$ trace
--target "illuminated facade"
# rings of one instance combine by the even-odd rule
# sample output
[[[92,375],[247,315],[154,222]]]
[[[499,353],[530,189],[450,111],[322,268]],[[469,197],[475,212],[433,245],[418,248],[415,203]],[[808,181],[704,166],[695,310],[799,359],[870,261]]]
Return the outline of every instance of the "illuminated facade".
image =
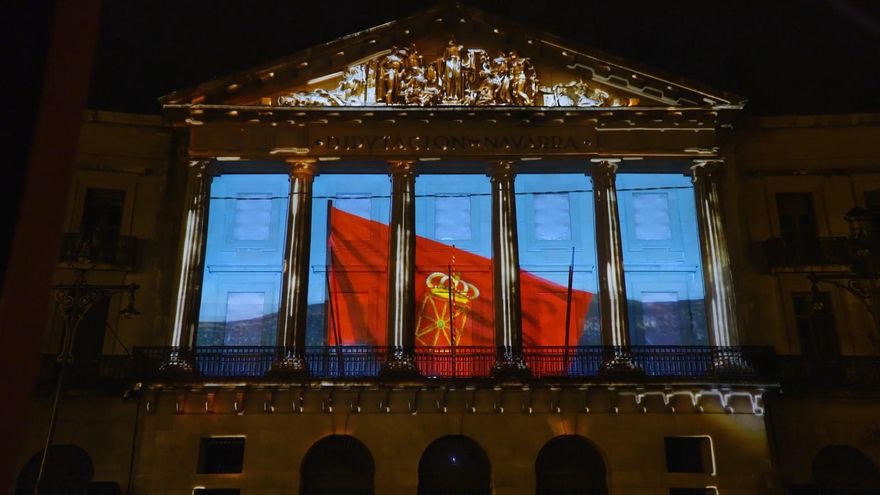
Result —
[[[742,221],[759,230],[760,205],[747,184],[764,180],[760,155],[774,146],[760,144],[761,130],[731,131],[745,99],[635,68],[628,63],[461,6],[443,6],[317,47],[256,69],[169,95],[162,100],[171,129],[154,122],[116,122],[147,131],[156,149],[174,150],[175,160],[131,156],[119,170],[139,169],[123,196],[111,194],[114,174],[98,173],[74,195],[70,226],[88,253],[116,251],[105,237],[109,225],[137,225],[148,242],[145,266],[94,265],[87,276],[138,282],[145,306],[139,323],[120,322],[114,335],[134,357],[119,359],[139,382],[132,400],[73,397],[64,402],[57,436],[84,447],[96,465],[95,480],[114,480],[135,493],[184,493],[240,490],[246,493],[584,493],[589,494],[782,493],[791,485],[822,484],[803,477],[802,465],[778,452],[786,421],[801,405],[779,398],[780,380],[774,353],[791,354],[777,313],[768,338],[753,320],[783,309],[770,301],[764,277],[745,254]],[[748,266],[738,273],[740,304],[735,301],[733,267]],[[767,396],[775,397],[779,414],[765,415]],[[77,425],[73,418],[97,409],[103,412]],[[104,354],[124,354],[105,340]],[[120,213],[88,216],[89,208]],[[101,160],[80,152],[97,169]],[[60,268],[59,284],[73,274]]]

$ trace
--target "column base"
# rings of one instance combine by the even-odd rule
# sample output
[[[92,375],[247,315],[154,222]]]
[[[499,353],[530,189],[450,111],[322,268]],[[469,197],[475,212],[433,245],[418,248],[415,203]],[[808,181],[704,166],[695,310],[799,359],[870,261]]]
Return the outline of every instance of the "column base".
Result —
[[[528,379],[533,376],[521,353],[516,352],[508,349],[500,350],[491,370],[490,376],[494,378],[517,379]]]
[[[614,350],[612,355],[603,362],[599,370],[599,375],[605,377],[636,377],[644,375],[644,370],[633,360],[631,355],[628,351]]]
[[[284,356],[273,364],[266,374],[267,378],[282,379],[288,380],[291,379],[304,379],[309,377],[309,371],[308,366],[303,356],[291,350],[287,350]]]
[[[191,357],[187,351],[173,350],[166,361],[160,364],[157,369],[158,375],[165,377],[187,377],[194,376],[196,373]]]
[[[416,364],[414,355],[401,349],[390,350],[388,358],[382,367],[379,374],[380,378],[389,378],[396,379],[415,378],[420,376],[417,364]]]
[[[737,349],[715,349],[713,352],[713,358],[708,371],[712,376],[721,377],[749,377],[755,375],[755,371],[751,364],[742,356],[741,350]]]

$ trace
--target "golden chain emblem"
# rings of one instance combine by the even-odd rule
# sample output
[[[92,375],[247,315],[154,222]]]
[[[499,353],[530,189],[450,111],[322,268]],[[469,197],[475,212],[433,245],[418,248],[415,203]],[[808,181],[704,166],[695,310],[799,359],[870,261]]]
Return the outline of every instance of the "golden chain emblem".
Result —
[[[449,274],[434,272],[426,277],[426,285],[428,289],[424,296],[417,325],[416,336],[419,344],[425,346],[446,346],[459,345],[464,332],[468,317],[471,309],[470,302],[479,297],[480,293],[478,287],[461,279],[460,274],[454,273],[450,279]]]

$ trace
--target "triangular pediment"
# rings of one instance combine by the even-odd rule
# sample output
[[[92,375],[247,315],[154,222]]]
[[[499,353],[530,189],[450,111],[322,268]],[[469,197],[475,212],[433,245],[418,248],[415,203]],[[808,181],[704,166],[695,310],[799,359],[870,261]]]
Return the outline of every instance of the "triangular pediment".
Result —
[[[295,107],[378,107],[385,106],[426,107],[469,106],[600,108],[635,107],[740,108],[745,102],[744,98],[651,70],[606,54],[535,31],[485,12],[455,3],[447,3],[417,14],[320,45],[267,65],[170,94],[161,100],[165,105],[188,105],[197,104]]]

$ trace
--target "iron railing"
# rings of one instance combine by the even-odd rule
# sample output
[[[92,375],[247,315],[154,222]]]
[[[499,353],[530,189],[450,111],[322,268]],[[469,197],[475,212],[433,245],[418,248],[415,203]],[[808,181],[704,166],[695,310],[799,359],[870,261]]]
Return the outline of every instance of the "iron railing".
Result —
[[[64,262],[100,264],[119,266],[134,269],[137,261],[138,241],[136,237],[123,235],[114,237],[109,237],[98,242],[94,239],[87,239],[78,233],[64,233],[59,261]]]
[[[643,371],[643,379],[757,378],[767,376],[772,368],[773,349],[758,347],[721,348],[702,346],[637,346],[629,349],[632,359]],[[248,347],[215,346],[185,350],[168,347],[148,347],[135,349],[136,368],[141,380],[160,379],[172,360],[187,362],[196,377],[207,379],[260,379],[268,376],[273,364],[285,353],[283,348],[254,346]],[[328,346],[307,348],[304,354],[310,377],[321,379],[379,379],[387,348],[374,346]],[[598,378],[605,358],[620,350],[602,346],[583,346],[579,347],[528,347],[524,349],[524,358],[534,378]],[[415,356],[420,375],[425,378],[481,378],[490,377],[497,350],[493,347],[435,347],[417,349]],[[730,362],[733,355],[746,366],[733,370],[716,368],[717,362]]]
[[[781,355],[776,357],[779,378],[784,388],[788,390],[823,389],[839,389],[843,390],[862,389],[880,391],[880,356],[817,357],[797,355]]]
[[[851,242],[847,237],[827,237],[825,238],[817,238],[813,242],[796,244],[790,243],[781,238],[770,238],[760,243],[759,251],[762,258],[762,264],[769,269],[775,269],[786,268],[790,269],[809,266],[849,266],[853,260]]]

